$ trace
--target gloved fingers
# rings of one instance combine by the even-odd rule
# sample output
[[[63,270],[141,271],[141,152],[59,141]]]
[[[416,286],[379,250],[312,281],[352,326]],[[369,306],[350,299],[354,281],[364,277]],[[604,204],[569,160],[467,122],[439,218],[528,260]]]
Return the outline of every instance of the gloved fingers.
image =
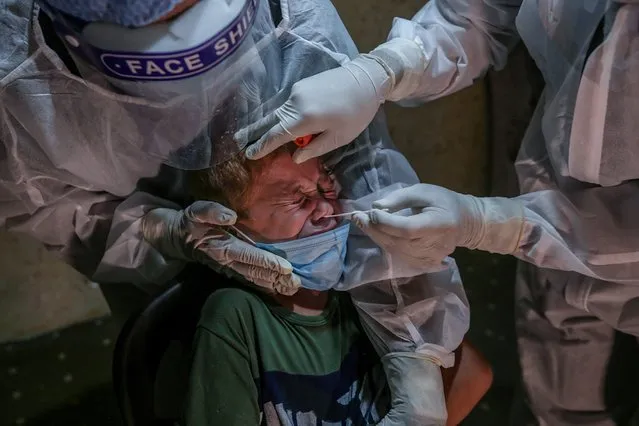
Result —
[[[259,139],[247,149],[246,154],[247,158],[255,160],[262,158],[282,146],[298,137],[313,133],[304,131],[307,126],[304,120],[299,120],[300,115],[290,99],[285,104],[280,107],[271,114],[276,117],[276,120],[270,120],[273,124],[270,128],[266,129]]]
[[[399,189],[392,192],[381,199],[373,202],[372,207],[378,209],[387,209],[391,212],[394,212],[409,208],[423,208],[428,206],[428,199],[430,198],[431,188],[438,188],[432,185],[419,184],[408,187]]]
[[[243,276],[250,281],[260,284],[269,288],[273,288],[280,293],[285,294],[291,294],[295,293],[301,284],[301,280],[291,272],[287,274],[282,274],[272,270],[254,265],[237,262],[232,262],[227,266]]]
[[[274,125],[263,134],[258,141],[248,148],[246,154],[247,158],[252,159],[259,159],[269,154],[284,145],[292,141],[297,138],[318,133],[324,130],[315,120],[298,111],[297,105],[293,97],[283,105],[273,112],[278,118]]]
[[[223,235],[212,235],[205,237],[195,245],[196,251],[203,253],[205,257],[208,257],[220,264],[226,266],[234,262],[244,264],[252,265],[281,274],[287,275],[291,273],[293,269],[291,264],[285,259],[267,251],[254,246],[239,239],[230,234]]]
[[[379,210],[370,211],[370,226],[380,231],[392,236],[405,239],[421,239],[430,237],[435,238],[440,235],[454,231],[458,226],[453,214],[441,209],[428,208],[420,213],[410,216],[404,216],[392,214]]]
[[[235,224],[237,217],[236,213],[232,210],[218,203],[209,201],[196,201],[184,210],[185,217],[192,222],[211,225],[231,225]]]
[[[262,136],[261,136],[259,140],[253,144],[247,149],[246,154],[247,158],[254,160],[260,159],[274,151],[280,147],[293,140],[297,136],[293,136],[280,122],[278,122]]]
[[[141,220],[141,230],[145,239],[153,244],[159,239],[165,236],[167,232],[167,228],[170,228],[172,223],[178,222],[181,214],[176,210],[164,208],[155,208],[146,213]]]
[[[419,240],[405,245],[400,245],[397,249],[401,255],[402,261],[414,265],[419,266],[419,268],[430,273],[439,272],[448,268],[444,261],[447,255],[450,254],[438,248],[434,248],[433,250],[423,250],[419,248]]]
[[[360,213],[353,216],[353,222],[367,235],[377,244],[386,250],[393,247],[397,244],[397,238],[393,236],[387,234],[373,227],[367,214]]]
[[[292,158],[295,163],[300,164],[313,158],[321,156],[350,142],[347,140],[343,142],[336,142],[334,133],[327,131],[315,137],[306,147],[297,149],[293,155]]]
[[[292,273],[286,274],[281,274],[269,269],[259,267],[259,266],[236,262],[232,262],[227,266],[240,274],[250,281],[261,287],[274,290],[278,293],[285,295],[291,295],[298,291],[301,284],[300,278]]]
[[[288,275],[280,275],[277,281],[273,284],[273,288],[279,293],[283,295],[288,296],[295,294],[301,286],[301,279],[293,273]]]
[[[252,281],[252,282],[259,287],[270,292],[274,292],[286,296],[291,296],[296,293],[299,289],[299,287],[284,286],[278,283],[280,282],[270,282],[265,280],[261,280],[257,278]]]
[[[442,269],[441,264],[441,260],[446,256],[439,253],[432,253],[433,257],[431,259],[431,253],[426,257],[420,247],[421,240],[400,240],[396,237],[389,236],[372,228],[363,230],[371,239],[374,242],[390,255],[389,262],[401,259],[401,262],[416,265],[430,272],[434,272]]]
[[[254,265],[237,262],[230,262],[227,266],[243,276],[250,281],[254,282],[258,281],[264,283],[268,283],[271,288],[273,284],[277,279],[279,274],[275,271]]]
[[[231,261],[255,266],[267,270],[273,271],[278,274],[288,275],[292,273],[293,269],[291,264],[285,259],[281,257],[262,249],[258,248],[233,237],[233,242],[227,246],[226,257]]]
[[[442,261],[450,252],[439,246],[436,241],[432,241],[430,245],[432,249],[427,250],[428,256],[425,256],[424,247],[429,245],[429,241],[425,241],[421,235],[416,237],[411,238],[397,237],[377,228],[371,221],[366,213],[353,214],[353,222],[360,228],[378,245],[388,252],[402,255],[403,259],[412,262],[416,262],[430,271],[435,272],[442,269]]]
[[[406,216],[395,215],[381,210],[373,210],[368,213],[370,220],[369,228],[372,228],[387,235],[404,239],[410,239],[418,237],[423,230],[424,226],[428,226],[428,220],[424,217],[430,213],[419,213],[421,214],[406,217]]]
[[[370,218],[368,214],[359,212],[352,215],[351,220],[355,225],[362,229],[367,228],[370,224]]]
[[[266,131],[276,125],[280,120],[278,116],[274,111],[255,122],[237,131],[234,135],[234,140],[241,146],[245,146],[263,136]]]

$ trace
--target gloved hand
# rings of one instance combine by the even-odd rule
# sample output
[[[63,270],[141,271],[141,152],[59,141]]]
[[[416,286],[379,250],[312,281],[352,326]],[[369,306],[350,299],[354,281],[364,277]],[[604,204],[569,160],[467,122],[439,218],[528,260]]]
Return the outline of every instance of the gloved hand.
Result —
[[[423,71],[426,62],[421,48],[411,40],[395,39],[382,45],[369,54],[363,54],[341,66],[304,79],[294,84],[289,98],[282,106],[256,123],[236,133],[235,138],[241,143],[248,143],[260,136],[259,140],[247,149],[246,156],[251,159],[259,159],[287,143],[299,137],[319,134],[308,146],[297,150],[292,159],[298,163],[324,154],[351,142],[368,126],[385,100],[397,100],[409,94],[417,82],[410,77]]]
[[[301,284],[300,279],[292,273],[292,266],[287,260],[249,244],[223,231],[221,227],[235,224],[237,217],[235,212],[215,202],[198,201],[182,211],[160,208],[152,210],[142,218],[142,231],[145,239],[165,256],[190,261],[197,261],[217,269],[221,265],[229,268],[259,286],[286,295],[294,294]]]
[[[513,199],[492,197],[482,198],[457,193],[441,187],[427,184],[417,184],[390,193],[384,198],[373,203],[374,209],[388,209],[388,212],[375,210],[367,214],[357,213],[353,218],[354,222],[378,244],[384,249],[402,253],[417,262],[438,265],[459,246],[503,254],[512,254],[518,247],[524,224],[523,207],[519,201]],[[412,215],[406,216],[391,213],[412,208]]]
[[[415,426],[445,426],[447,419],[447,410],[445,400],[443,381],[440,368],[435,359],[431,359],[416,353],[390,353],[383,356],[381,360],[386,376],[391,396],[391,406],[389,411],[386,415],[377,425],[382,426],[398,426],[402,425]]]

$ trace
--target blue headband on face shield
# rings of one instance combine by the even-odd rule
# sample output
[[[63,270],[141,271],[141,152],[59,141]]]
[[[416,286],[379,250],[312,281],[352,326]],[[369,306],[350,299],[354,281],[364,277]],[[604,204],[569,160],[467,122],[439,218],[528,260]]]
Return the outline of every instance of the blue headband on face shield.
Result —
[[[153,22],[168,14],[181,0],[65,0],[45,0],[49,5],[59,10],[77,18],[89,22],[94,22],[99,21],[112,23],[124,26],[139,27]]]
[[[256,246],[286,259],[293,265],[293,272],[301,278],[302,287],[313,290],[326,291],[338,284],[343,273],[346,248],[351,223],[347,223],[327,232],[296,240],[279,243],[257,243]]]
[[[201,0],[170,21],[141,27],[130,28],[113,18],[97,21],[77,12],[72,13],[61,7],[62,1],[49,0],[40,4],[53,21],[54,28],[74,58],[91,65],[106,76],[117,81],[139,83],[158,83],[191,79],[206,73],[221,65],[243,46],[247,50],[246,40],[253,40],[251,33],[258,12],[259,0]],[[129,4],[126,0],[126,7],[133,7],[139,2]],[[130,93],[130,89],[123,88],[125,92]]]

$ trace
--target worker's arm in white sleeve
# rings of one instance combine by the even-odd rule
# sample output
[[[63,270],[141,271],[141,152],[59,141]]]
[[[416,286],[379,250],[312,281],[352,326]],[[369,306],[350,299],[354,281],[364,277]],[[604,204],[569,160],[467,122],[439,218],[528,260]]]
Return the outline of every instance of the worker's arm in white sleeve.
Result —
[[[449,258],[438,272],[425,273],[409,278],[396,278],[352,288],[349,292],[359,315],[362,326],[374,348],[381,358],[390,391],[391,403],[388,412],[379,424],[384,426],[399,425],[446,425],[447,411],[444,395],[444,387],[440,367],[449,368],[454,366],[455,360],[454,350],[459,347],[468,329],[470,320],[470,310],[459,271],[454,260]],[[405,269],[405,264],[397,259],[396,251],[388,251],[386,261],[395,276],[404,275],[398,269]]]
[[[5,230],[26,234],[43,243],[48,250],[57,254],[67,263],[91,280],[102,283],[132,283],[150,292],[177,275],[186,263],[183,259],[167,259],[143,239],[139,231],[140,219],[146,212],[158,207],[176,207],[173,203],[146,194],[142,197],[137,193],[125,200],[107,193],[86,191],[71,187],[63,196],[43,206],[37,206],[23,196],[24,201],[11,200],[6,196],[0,206]]]
[[[505,65],[509,51],[518,39],[515,27],[515,19],[523,0],[430,0],[411,20],[395,18],[388,42],[375,49],[372,54],[381,57],[394,72],[397,87],[389,100],[402,101],[407,104],[430,100],[450,94],[469,86],[492,66],[498,69]],[[425,59],[425,67],[421,69],[417,62],[411,62],[415,55],[409,51],[419,47]]]
[[[596,187],[564,194],[557,190],[547,190],[522,195],[514,199],[522,204],[524,217],[522,233],[513,255],[523,260],[545,268],[573,271],[602,280],[623,283],[639,283],[639,230],[636,219],[636,213],[639,209],[638,186],[636,182],[629,182],[613,187]]]
[[[351,142],[368,126],[384,101],[402,101],[408,105],[438,98],[469,86],[492,65],[498,68],[504,65],[510,48],[517,39],[515,21],[522,0],[430,0],[412,20],[396,19],[389,40],[367,54],[362,54],[334,68],[301,80],[293,85],[289,98],[284,104],[262,119],[236,133],[235,138],[241,143],[257,142],[248,147],[246,154],[249,159],[259,159],[297,138],[309,135],[316,135],[315,139],[307,146],[297,150],[292,159],[299,163],[327,153]]]
[[[627,182],[613,187],[595,187],[572,191],[546,190],[528,193],[515,198],[479,197],[457,193],[438,186],[422,184],[400,189],[373,203],[378,209],[366,215],[358,213],[353,220],[379,245],[404,256],[404,261],[431,265],[435,269],[457,246],[503,254],[510,254],[540,267],[577,272],[597,279],[622,283],[639,283],[639,228],[636,221],[636,213],[639,209],[638,186],[636,182]]]
[[[100,283],[128,283],[136,285],[152,293],[161,285],[175,277],[188,261],[196,261],[217,269],[224,267],[260,286],[282,293],[294,293],[299,285],[299,278],[293,275],[291,264],[277,256],[259,249],[236,238],[218,227],[234,223],[235,214],[216,203],[198,202],[184,209],[174,203],[144,192],[135,192],[124,200],[106,193],[94,192],[71,188],[65,195],[46,205],[35,208],[32,203],[22,202],[11,196],[4,197],[0,206],[6,230],[25,233],[41,241],[50,250],[58,253],[64,260],[90,279]]]

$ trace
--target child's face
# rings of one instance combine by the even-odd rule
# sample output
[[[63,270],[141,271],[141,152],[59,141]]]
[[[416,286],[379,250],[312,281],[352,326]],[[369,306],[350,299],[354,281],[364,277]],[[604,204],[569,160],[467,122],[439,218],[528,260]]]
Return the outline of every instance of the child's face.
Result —
[[[339,213],[338,188],[336,183],[323,167],[319,159],[313,159],[299,165],[293,161],[290,153],[284,151],[275,155],[271,162],[255,179],[248,196],[248,208],[244,210],[245,219],[238,220],[238,225],[252,237],[261,242],[276,242],[305,237],[333,229],[339,222],[334,218],[329,218],[325,216]]]

